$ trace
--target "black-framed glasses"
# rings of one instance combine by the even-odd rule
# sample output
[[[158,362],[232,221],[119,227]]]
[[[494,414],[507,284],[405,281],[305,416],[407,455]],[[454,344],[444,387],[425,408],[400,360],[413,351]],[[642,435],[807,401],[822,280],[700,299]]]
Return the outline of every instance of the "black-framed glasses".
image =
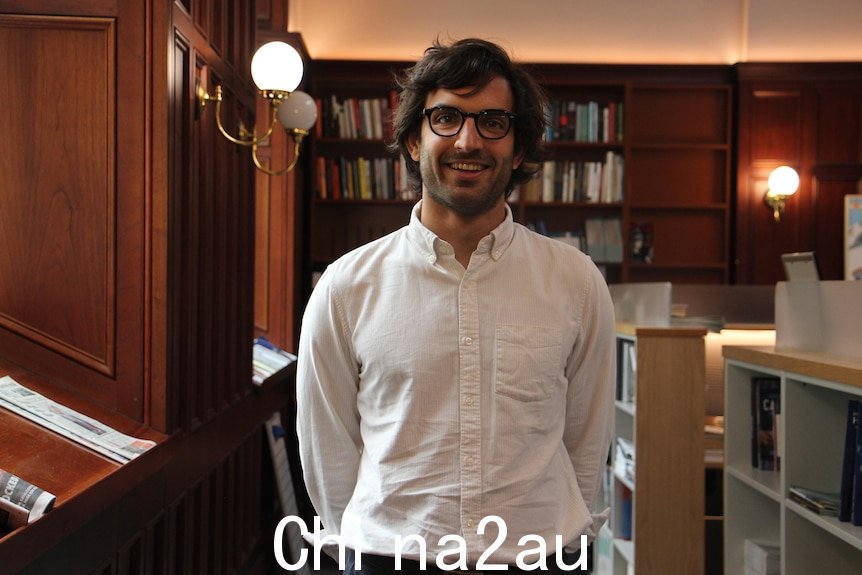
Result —
[[[504,138],[508,133],[517,114],[504,110],[494,109],[485,110],[478,112],[466,112],[451,106],[439,105],[429,108],[423,108],[422,114],[428,118],[429,126],[434,134],[443,137],[453,137],[459,133],[468,117],[473,117],[478,132],[481,137],[488,140],[496,140]]]

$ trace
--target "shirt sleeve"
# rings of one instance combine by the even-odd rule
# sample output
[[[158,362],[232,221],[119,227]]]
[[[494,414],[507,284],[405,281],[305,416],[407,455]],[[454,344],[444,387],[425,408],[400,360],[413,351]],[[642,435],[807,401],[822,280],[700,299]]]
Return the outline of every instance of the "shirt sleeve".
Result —
[[[315,288],[304,312],[298,350],[297,373],[297,429],[300,453],[306,489],[328,536],[340,534],[343,513],[353,494],[357,480],[361,446],[357,406],[358,368],[353,352],[348,327],[331,281],[331,274],[324,273]]]
[[[605,469],[613,432],[613,402],[616,373],[615,350],[615,328],[613,306],[608,289],[601,275],[594,266],[588,264],[585,280],[581,332],[566,369],[569,386],[567,398],[567,415],[564,439],[585,503],[591,512],[592,522],[586,533],[592,541],[609,514],[607,509],[599,511],[595,509]]]

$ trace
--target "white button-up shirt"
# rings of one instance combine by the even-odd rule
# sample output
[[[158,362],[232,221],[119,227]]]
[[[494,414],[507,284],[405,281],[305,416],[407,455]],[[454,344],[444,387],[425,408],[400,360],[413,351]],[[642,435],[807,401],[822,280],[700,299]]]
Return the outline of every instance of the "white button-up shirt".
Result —
[[[298,433],[305,481],[313,504],[329,535],[338,533],[349,547],[359,545],[362,552],[416,559],[424,552],[414,535],[427,545],[424,554],[430,559],[454,546],[439,543],[447,534],[464,538],[471,565],[490,547],[492,561],[511,564],[524,548],[518,544],[522,535],[537,535],[546,541],[549,554],[556,548],[557,534],[564,545],[577,545],[580,534],[594,536],[608,512],[592,514],[611,440],[615,369],[613,308],[605,282],[591,260],[575,248],[537,234],[514,222],[508,206],[505,222],[481,240],[466,269],[455,259],[453,248],[419,222],[421,201],[414,209],[408,226],[347,254],[329,266],[316,285],[304,315],[298,354]],[[496,523],[478,534],[480,521],[491,514],[505,522],[507,537],[499,542]],[[406,541],[402,548],[394,546],[398,535]]]

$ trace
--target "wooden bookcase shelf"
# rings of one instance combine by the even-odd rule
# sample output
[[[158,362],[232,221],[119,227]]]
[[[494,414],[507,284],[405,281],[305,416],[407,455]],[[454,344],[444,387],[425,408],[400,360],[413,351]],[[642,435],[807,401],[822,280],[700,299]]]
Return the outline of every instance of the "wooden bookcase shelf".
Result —
[[[774,348],[731,347],[724,350],[726,362],[726,387],[725,558],[725,573],[734,575],[744,571],[744,548],[746,539],[766,540],[778,544],[781,550],[781,574],[786,575],[825,573],[840,575],[858,574],[862,558],[862,528],[808,511],[788,498],[790,486],[799,485],[825,492],[839,492],[848,400],[862,397],[862,361],[816,352],[779,351]],[[781,422],[777,439],[782,458],[779,471],[768,471],[754,468],[751,461],[751,394],[752,378],[764,376],[779,377],[781,389]]]
[[[545,228],[549,234],[582,233],[586,219],[619,220],[623,256],[620,263],[598,261],[610,283],[645,281],[671,281],[683,283],[727,283],[731,276],[729,243],[730,215],[731,125],[733,114],[732,81],[727,67],[699,66],[608,66],[534,64],[529,67],[547,90],[551,102],[596,103],[599,108],[620,109],[617,134],[605,141],[576,141],[556,134],[547,144],[553,162],[604,162],[610,152],[623,160],[622,200],[598,203],[590,201],[537,201],[522,191],[510,202],[515,220],[521,223]],[[345,252],[406,224],[415,199],[411,196],[398,200],[336,200],[320,189],[326,185],[325,165],[327,161],[390,158],[384,139],[334,137],[331,127],[324,131],[327,118],[320,119],[321,128],[309,140],[307,148],[311,173],[306,179],[308,202],[306,244],[304,254],[305,284],[308,289],[311,275]],[[394,73],[409,66],[410,62],[313,61],[309,70],[309,91],[323,102],[373,99],[393,105]],[[649,225],[655,254],[650,264],[634,262],[629,246],[631,225]]]

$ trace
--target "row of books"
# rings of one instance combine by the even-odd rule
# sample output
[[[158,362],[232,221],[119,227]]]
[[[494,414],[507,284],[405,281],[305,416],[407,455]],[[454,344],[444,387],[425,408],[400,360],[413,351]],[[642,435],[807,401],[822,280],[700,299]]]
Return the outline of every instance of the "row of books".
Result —
[[[539,233],[559,240],[576,247],[592,258],[594,262],[609,263],[621,263],[623,258],[623,250],[621,224],[620,218],[586,218],[583,229],[560,232],[549,232],[543,221],[527,223],[527,227]]]
[[[840,492],[824,491],[801,485],[791,485],[788,489],[788,498],[802,506],[820,515],[837,517],[839,521],[851,523],[856,526],[862,526],[862,424],[862,400],[848,399],[840,487]],[[779,378],[768,376],[752,377],[752,465],[763,470],[780,470],[781,461],[779,436],[781,421],[781,395]]]
[[[403,157],[367,158],[348,158],[344,157],[330,158],[319,156],[316,160],[316,192],[318,198],[332,200],[415,200],[417,196],[416,192],[408,183],[406,166]]]
[[[604,105],[594,101],[582,102],[567,100],[555,100],[550,102],[547,112],[548,126],[546,132],[546,140],[550,142],[557,141],[569,141],[589,143],[621,144],[623,140],[624,106],[622,102],[610,102]]]
[[[388,97],[368,98],[347,98],[339,100],[335,95],[324,98],[316,98],[319,120],[316,124],[316,136],[326,138],[369,139],[380,140],[387,139],[391,136],[393,112],[395,108],[396,94],[393,90]]]
[[[319,120],[316,125],[317,137],[360,139],[385,139],[391,135],[393,113],[397,104],[397,93],[393,90],[385,97],[366,98],[348,97],[340,100],[336,95],[316,99]],[[604,105],[594,101],[580,102],[569,100],[555,100],[550,102],[547,112],[548,125],[545,136],[547,142],[566,141],[594,143],[621,144],[623,140],[624,106],[623,102],[610,102]]]
[[[619,153],[607,152],[605,161],[599,162],[566,160],[558,161],[551,160],[543,163],[541,169],[533,179],[519,187],[518,196],[528,201],[549,203],[554,202],[621,203],[623,198],[624,159]]]

